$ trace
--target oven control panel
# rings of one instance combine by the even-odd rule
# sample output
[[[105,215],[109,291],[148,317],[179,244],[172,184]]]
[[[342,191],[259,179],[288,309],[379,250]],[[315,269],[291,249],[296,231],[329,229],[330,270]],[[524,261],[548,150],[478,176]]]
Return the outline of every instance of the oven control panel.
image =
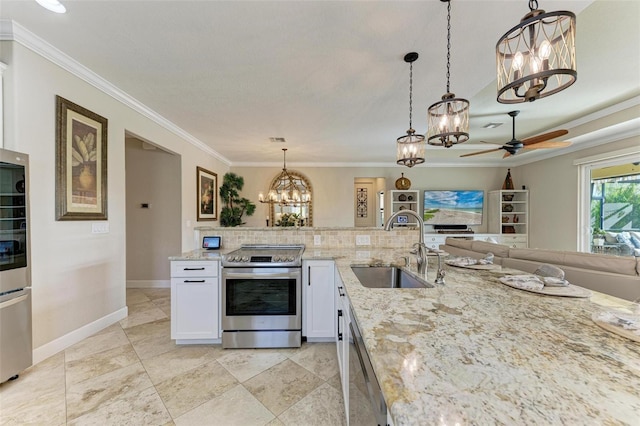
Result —
[[[234,256],[228,256],[227,259],[229,262],[258,263],[272,263],[293,262],[296,258],[293,256],[243,256],[238,255]]]
[[[294,246],[243,245],[240,249],[231,252],[223,256],[222,263],[222,267],[282,267],[286,266],[299,267],[301,263],[301,257],[304,250],[304,245]]]

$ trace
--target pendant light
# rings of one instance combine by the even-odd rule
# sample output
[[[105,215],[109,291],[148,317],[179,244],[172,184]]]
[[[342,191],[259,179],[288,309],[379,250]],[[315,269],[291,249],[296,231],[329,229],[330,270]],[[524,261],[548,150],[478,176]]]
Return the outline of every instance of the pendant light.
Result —
[[[283,206],[292,206],[297,207],[311,203],[311,191],[300,177],[289,172],[286,167],[286,154],[287,148],[282,148],[283,154],[283,165],[282,172],[272,182],[266,196],[260,191],[258,198],[260,203],[277,204]]]
[[[502,36],[496,46],[497,79],[498,83],[497,96],[498,102],[508,104],[532,101],[560,92],[573,84],[577,78],[575,48],[576,16],[572,13],[567,11],[546,12],[539,9],[537,0],[529,0],[529,12],[522,18],[521,22]]]
[[[413,64],[419,57],[418,53],[414,52],[409,52],[404,57],[404,61],[410,64],[409,93],[409,128],[406,135],[397,138],[397,164],[406,166],[410,168],[414,166],[425,162],[425,137],[419,134],[415,134],[415,130],[412,127],[412,70]]]
[[[448,148],[456,144],[466,142],[469,138],[469,101],[462,98],[456,98],[454,94],[450,92],[450,74],[451,22],[451,4],[450,0],[440,0],[447,3],[447,70],[446,74],[447,84],[446,88],[447,92],[442,96],[442,100],[433,104],[429,107],[427,112],[428,128],[428,143],[431,145],[443,146]]]

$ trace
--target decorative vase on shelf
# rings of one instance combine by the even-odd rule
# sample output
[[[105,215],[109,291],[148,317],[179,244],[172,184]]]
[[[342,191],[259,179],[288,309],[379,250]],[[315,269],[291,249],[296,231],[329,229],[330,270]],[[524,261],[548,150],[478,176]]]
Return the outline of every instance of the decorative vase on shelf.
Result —
[[[503,183],[502,189],[505,190],[513,190],[514,188],[514,186],[512,178],[510,173],[510,169],[509,168],[505,179]]]
[[[407,190],[409,189],[411,185],[411,181],[407,178],[405,178],[403,173],[401,173],[401,178],[398,178],[395,182],[395,186],[397,190]]]
[[[25,176],[23,175],[21,180],[18,181],[15,185],[16,191],[19,193],[24,193],[25,191]]]

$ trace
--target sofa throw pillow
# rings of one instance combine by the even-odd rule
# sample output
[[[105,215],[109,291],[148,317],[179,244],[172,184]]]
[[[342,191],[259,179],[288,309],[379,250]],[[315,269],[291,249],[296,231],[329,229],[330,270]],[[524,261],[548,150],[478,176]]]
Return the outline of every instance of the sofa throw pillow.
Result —
[[[617,233],[610,232],[606,232],[605,235],[605,242],[608,244],[615,244],[619,242],[617,239],[618,235]]]
[[[640,239],[635,236],[636,235],[631,235],[630,240],[633,245],[635,249],[640,249]]]
[[[626,245],[632,249],[635,248],[633,243],[631,242],[630,238],[630,234],[627,232],[622,232],[618,234],[617,239],[618,243],[621,243]]]

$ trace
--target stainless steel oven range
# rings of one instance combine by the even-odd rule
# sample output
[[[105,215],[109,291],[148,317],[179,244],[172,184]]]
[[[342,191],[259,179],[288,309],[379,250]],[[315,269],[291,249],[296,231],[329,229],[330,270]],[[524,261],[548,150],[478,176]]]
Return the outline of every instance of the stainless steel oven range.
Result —
[[[297,347],[301,345],[302,318],[301,313],[301,270],[304,245],[244,245],[239,249],[222,256],[222,348],[254,348]]]

